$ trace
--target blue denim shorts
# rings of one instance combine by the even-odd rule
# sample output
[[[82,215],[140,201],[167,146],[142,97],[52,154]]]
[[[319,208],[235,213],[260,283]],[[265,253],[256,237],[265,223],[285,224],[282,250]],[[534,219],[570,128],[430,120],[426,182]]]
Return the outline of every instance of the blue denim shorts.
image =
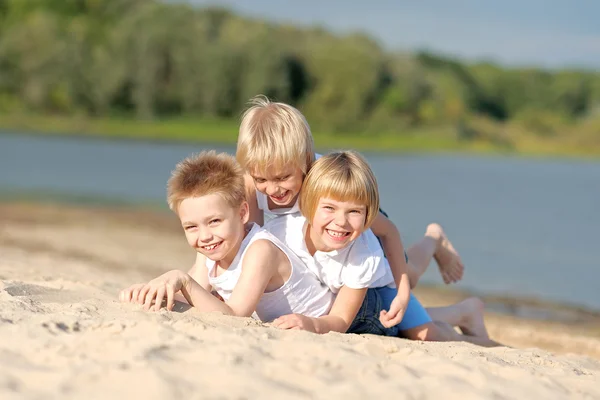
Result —
[[[391,304],[397,293],[397,289],[389,287],[381,287],[368,289],[364,300],[358,312],[347,333],[366,334],[373,334],[385,336],[399,336],[402,331],[417,327],[427,323],[432,322],[432,320],[425,309],[411,292],[410,299],[406,311],[402,320],[399,324],[390,328],[386,328],[380,323],[379,316],[382,309],[389,310]]]

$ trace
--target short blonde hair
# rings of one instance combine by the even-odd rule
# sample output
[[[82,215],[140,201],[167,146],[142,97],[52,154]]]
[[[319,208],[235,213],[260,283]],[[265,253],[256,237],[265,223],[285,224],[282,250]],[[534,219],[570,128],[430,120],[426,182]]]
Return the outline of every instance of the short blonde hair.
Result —
[[[314,144],[310,128],[305,118],[299,110],[287,104],[278,102],[272,102],[264,96],[256,96],[248,102],[250,106],[243,114],[240,127],[237,145],[236,157],[241,166],[248,172],[259,171],[266,171],[270,169],[282,170],[290,165],[297,166],[305,175],[314,161]]]
[[[246,200],[243,171],[233,156],[226,153],[218,153],[214,151],[204,151],[198,154],[186,158],[177,164],[168,181],[167,188],[167,201],[170,209],[177,213],[180,203],[187,198],[194,197],[199,197],[211,194],[218,194],[232,207],[238,207]]]
[[[380,201],[377,182],[373,172],[365,158],[355,151],[340,151],[323,156],[314,163],[304,181],[300,196],[300,210],[310,223],[314,217],[320,198],[329,198],[339,201],[347,201],[366,205],[365,230],[369,228],[378,214]]]

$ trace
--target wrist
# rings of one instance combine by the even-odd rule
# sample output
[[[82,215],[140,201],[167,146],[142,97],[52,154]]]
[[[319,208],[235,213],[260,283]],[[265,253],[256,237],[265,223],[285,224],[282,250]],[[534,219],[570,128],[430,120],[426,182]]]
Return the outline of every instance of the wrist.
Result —
[[[320,322],[318,318],[309,317],[309,321],[310,320],[313,333],[321,334],[322,332],[322,328]]]
[[[181,276],[181,279],[182,285],[181,289],[187,291],[188,293],[191,291],[191,287],[193,278],[188,274],[187,273],[183,273]]]

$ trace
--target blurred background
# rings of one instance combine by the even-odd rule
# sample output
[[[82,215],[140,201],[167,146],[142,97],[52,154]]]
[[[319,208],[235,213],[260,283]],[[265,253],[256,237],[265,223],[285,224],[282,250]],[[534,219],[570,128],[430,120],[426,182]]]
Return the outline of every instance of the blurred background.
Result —
[[[379,179],[384,207],[409,244],[421,237],[428,222],[442,222],[468,267],[458,289],[503,299],[491,307],[546,317],[565,305],[600,312],[600,263],[596,254],[600,216],[600,4],[588,1],[432,1],[423,2],[375,0],[369,2],[301,1],[0,0],[0,197],[3,202],[48,202],[148,207],[164,212],[165,182],[178,160],[207,147],[234,153],[240,115],[249,99],[258,94],[295,105],[308,117],[320,152],[335,148],[354,148],[365,152]],[[442,281],[432,265],[423,282],[437,285]],[[541,303],[555,307],[548,315]]]

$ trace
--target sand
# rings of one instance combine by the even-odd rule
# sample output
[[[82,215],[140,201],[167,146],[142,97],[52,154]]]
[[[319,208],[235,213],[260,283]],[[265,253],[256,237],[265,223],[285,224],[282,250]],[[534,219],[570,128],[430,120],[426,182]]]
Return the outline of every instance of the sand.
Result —
[[[390,398],[540,398],[600,398],[600,330],[595,326],[534,321],[491,313],[485,314],[492,338],[513,347],[486,349],[463,343],[425,343],[367,335],[331,334],[319,335],[298,331],[281,331],[251,319],[228,317],[216,313],[202,314],[180,304],[175,311],[145,312],[137,305],[118,303],[117,296],[120,288],[173,268],[188,269],[194,257],[172,215],[146,211],[21,204],[0,204],[0,399],[120,399],[129,396],[136,399],[195,398],[221,399],[266,398]],[[416,293],[425,305],[442,305],[461,298],[463,294],[424,288]]]

